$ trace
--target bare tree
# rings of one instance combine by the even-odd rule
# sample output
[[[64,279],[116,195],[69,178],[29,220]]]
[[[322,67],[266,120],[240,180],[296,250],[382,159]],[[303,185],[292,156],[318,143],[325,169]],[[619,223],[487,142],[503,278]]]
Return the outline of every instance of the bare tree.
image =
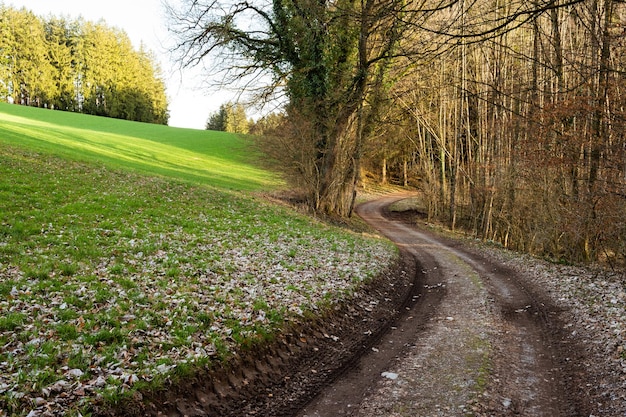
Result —
[[[250,1],[230,2],[226,0],[205,2],[188,0],[181,9],[170,8],[172,29],[180,41],[176,49],[185,65],[193,65],[208,58],[219,59],[226,79],[243,80],[247,77],[265,75],[273,81],[264,90],[265,95],[281,89],[288,99],[287,113],[292,121],[307,120],[310,132],[304,135],[311,140],[310,169],[300,172],[306,178],[301,182],[308,184],[307,195],[309,203],[315,210],[342,216],[351,214],[362,146],[367,129],[368,112],[375,111],[380,82],[384,81],[388,61],[396,54],[404,23],[398,16],[406,12],[406,5],[401,0],[363,0],[359,1],[296,0]],[[291,131],[301,130],[300,126]]]
[[[566,260],[626,259],[624,227],[620,217],[626,215],[626,172],[624,136],[625,82],[624,71],[626,12],[624,3],[613,0],[530,2],[523,4],[498,0],[480,0],[466,4],[463,20],[456,17],[464,2],[451,2],[446,12],[450,18],[427,21],[431,32],[442,36],[438,43],[451,46],[427,63],[414,61],[414,76],[398,85],[413,83],[414,89],[404,87],[393,90],[402,98],[402,107],[409,108],[415,126],[412,130],[420,160],[420,175],[426,182],[422,185],[429,213],[453,225],[465,228],[482,238],[501,242],[507,246]]]

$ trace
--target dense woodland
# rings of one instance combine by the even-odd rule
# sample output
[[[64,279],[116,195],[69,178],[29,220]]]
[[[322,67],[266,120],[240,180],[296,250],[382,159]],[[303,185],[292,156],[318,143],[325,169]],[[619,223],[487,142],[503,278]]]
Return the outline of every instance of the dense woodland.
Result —
[[[159,124],[167,124],[169,115],[164,81],[156,58],[143,47],[136,51],[125,32],[107,26],[104,22],[94,23],[82,20],[71,20],[61,17],[39,17],[24,8],[17,9],[0,4],[0,99],[19,104]]]
[[[587,0],[574,2],[555,1],[533,14],[512,18],[513,27],[477,36],[488,22],[499,22],[516,14],[518,5],[506,1],[490,2],[497,7],[471,8],[460,2],[448,18],[457,26],[438,39],[450,46],[428,59],[416,62],[405,58],[406,67],[394,68],[396,80],[386,99],[393,104],[380,113],[382,128],[369,145],[369,168],[391,166],[390,170],[404,183],[411,181],[424,192],[428,217],[444,220],[453,228],[461,226],[481,238],[500,242],[505,246],[568,261],[624,261],[626,257],[626,59],[626,9],[623,2],[608,0]]]
[[[263,99],[279,97],[287,103],[283,116],[263,125],[265,148],[283,167],[295,186],[303,190],[312,210],[345,217],[351,215],[357,183],[367,174],[381,181],[413,186],[421,190],[427,219],[443,221],[454,229],[463,228],[479,238],[558,260],[622,262],[626,259],[626,135],[625,126],[626,84],[626,4],[616,0],[359,0],[187,1],[169,10],[180,58],[186,65],[213,62],[213,75],[220,74],[224,82],[241,81]],[[273,80],[260,90],[259,81]]]

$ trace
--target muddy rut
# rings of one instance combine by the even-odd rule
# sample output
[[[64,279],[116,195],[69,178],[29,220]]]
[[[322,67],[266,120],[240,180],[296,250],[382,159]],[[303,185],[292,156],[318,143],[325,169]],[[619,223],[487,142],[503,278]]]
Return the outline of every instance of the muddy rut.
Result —
[[[400,263],[356,295],[353,300],[316,322],[295,323],[273,344],[243,354],[221,368],[199,373],[191,380],[146,397],[108,415],[227,416],[412,416],[590,416],[589,400],[585,391],[586,376],[583,371],[584,352],[563,333],[558,309],[541,296],[541,289],[528,287],[522,276],[459,244],[415,227],[413,218],[387,212],[386,207],[405,196],[390,196],[360,206],[357,213],[368,223],[397,244],[402,254]]]

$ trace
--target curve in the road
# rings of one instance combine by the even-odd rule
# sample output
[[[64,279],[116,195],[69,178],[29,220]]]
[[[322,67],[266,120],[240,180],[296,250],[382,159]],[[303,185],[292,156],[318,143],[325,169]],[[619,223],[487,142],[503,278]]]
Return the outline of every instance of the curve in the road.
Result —
[[[397,244],[405,256],[411,257],[423,274],[424,290],[384,337],[347,372],[322,392],[299,413],[298,417],[407,415],[438,416],[486,415],[563,416],[588,415],[584,398],[576,394],[576,383],[560,354],[558,335],[552,331],[559,326],[552,322],[556,313],[549,304],[524,285],[523,279],[513,272],[458,244],[399,221],[390,220],[384,215],[386,207],[406,196],[394,195],[358,206],[357,213],[368,223]]]

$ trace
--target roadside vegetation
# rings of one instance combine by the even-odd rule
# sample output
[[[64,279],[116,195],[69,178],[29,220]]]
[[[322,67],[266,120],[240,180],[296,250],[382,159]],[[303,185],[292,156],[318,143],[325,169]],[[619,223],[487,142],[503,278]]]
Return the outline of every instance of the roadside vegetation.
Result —
[[[223,360],[237,350],[249,348],[269,338],[286,323],[336,303],[360,283],[376,275],[396,254],[388,242],[323,224],[284,207],[275,206],[249,192],[281,186],[276,176],[247,164],[243,141],[232,135],[188,131],[44,110],[20,108],[2,105],[0,112],[0,263],[0,415],[39,416],[44,410],[65,415],[88,415],[93,403],[117,403],[137,390],[154,388],[171,378],[193,372],[194,367]]]

